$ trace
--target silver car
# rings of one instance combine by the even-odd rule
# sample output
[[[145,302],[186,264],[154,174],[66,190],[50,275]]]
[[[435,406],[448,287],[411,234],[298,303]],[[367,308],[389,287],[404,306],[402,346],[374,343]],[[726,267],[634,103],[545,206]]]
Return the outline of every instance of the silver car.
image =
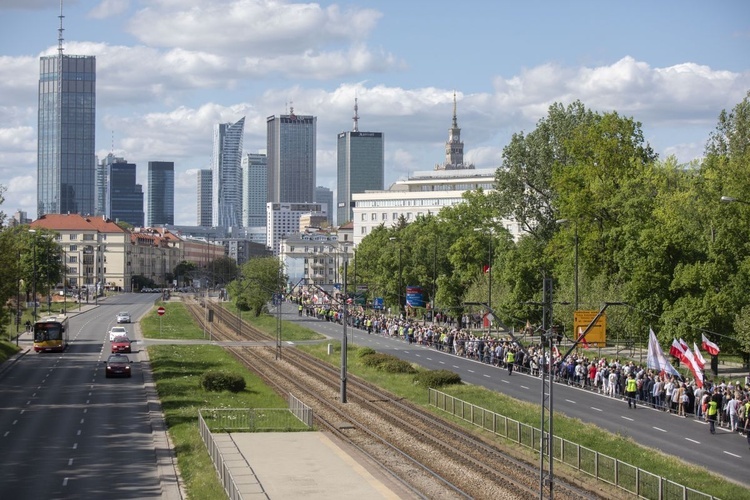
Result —
[[[129,323],[131,322],[131,318],[130,313],[126,311],[122,311],[117,314],[116,321],[118,324],[121,323]]]

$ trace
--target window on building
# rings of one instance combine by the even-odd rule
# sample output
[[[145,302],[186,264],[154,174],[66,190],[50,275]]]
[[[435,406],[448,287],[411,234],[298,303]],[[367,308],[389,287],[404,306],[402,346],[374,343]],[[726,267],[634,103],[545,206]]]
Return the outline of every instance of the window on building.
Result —
[[[361,219],[362,221],[366,221],[367,220],[366,215],[366,213],[362,213],[361,215]]]
[[[371,215],[371,220],[373,221],[377,221],[377,214],[373,212]]]

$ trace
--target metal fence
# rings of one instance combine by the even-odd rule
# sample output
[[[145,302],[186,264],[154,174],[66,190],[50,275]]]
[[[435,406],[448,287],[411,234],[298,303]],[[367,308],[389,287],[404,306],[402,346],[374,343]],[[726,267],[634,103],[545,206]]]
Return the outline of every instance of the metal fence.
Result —
[[[690,488],[627,463],[582,446],[554,435],[552,454],[555,461],[563,463],[597,479],[645,499],[652,500],[716,500],[713,496]],[[458,418],[538,452],[540,450],[541,432],[539,428],[526,424],[459,399],[434,389],[429,389],[429,404]]]
[[[225,461],[220,447],[213,435],[214,432],[224,433],[233,432],[303,431],[312,429],[313,417],[313,410],[291,394],[289,394],[289,408],[257,409],[244,408],[240,409],[202,409],[198,411],[199,428],[200,434],[219,476],[221,482],[230,500],[241,500],[243,496],[230,468]],[[253,493],[254,498],[259,494],[269,498],[265,491]]]

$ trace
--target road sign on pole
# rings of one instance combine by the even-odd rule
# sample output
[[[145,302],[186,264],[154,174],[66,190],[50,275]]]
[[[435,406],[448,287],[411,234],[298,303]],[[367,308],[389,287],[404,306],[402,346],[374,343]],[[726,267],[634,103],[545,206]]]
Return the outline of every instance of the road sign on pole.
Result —
[[[159,307],[157,310],[157,312],[159,316],[163,316],[164,315],[166,311],[164,307]]]

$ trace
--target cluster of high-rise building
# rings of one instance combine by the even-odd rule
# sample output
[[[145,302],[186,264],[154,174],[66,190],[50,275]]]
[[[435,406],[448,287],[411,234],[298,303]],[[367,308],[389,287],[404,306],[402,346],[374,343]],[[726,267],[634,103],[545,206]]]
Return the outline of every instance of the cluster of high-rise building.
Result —
[[[494,169],[476,169],[464,160],[464,146],[457,120],[455,91],[453,97],[453,114],[443,163],[384,189],[385,165],[384,133],[360,131],[358,101],[354,99],[353,128],[337,134],[337,197],[335,207],[332,190],[316,184],[317,117],[296,114],[291,106],[286,114],[269,116],[266,121],[266,145],[255,153],[243,151],[245,116],[235,122],[214,125],[211,168],[198,171],[196,226],[174,226],[174,162],[149,160],[147,192],[136,181],[136,164],[110,154],[98,162],[95,152],[96,66],[95,57],[63,54],[61,11],[58,54],[40,59],[38,149],[38,218],[51,214],[76,214],[126,222],[137,228],[159,227],[201,239],[225,242],[226,254],[242,262],[248,254],[248,245],[257,245],[285,260],[286,267],[304,270],[300,279],[311,279],[312,267],[291,261],[321,250],[318,246],[289,244],[309,240],[300,221],[317,227],[313,241],[325,240],[326,247],[339,240],[333,221],[344,229],[347,245],[355,245],[378,225],[394,225],[400,220],[410,221],[462,201],[462,192],[472,189],[493,189]],[[518,230],[510,222],[506,226],[517,236]]]

